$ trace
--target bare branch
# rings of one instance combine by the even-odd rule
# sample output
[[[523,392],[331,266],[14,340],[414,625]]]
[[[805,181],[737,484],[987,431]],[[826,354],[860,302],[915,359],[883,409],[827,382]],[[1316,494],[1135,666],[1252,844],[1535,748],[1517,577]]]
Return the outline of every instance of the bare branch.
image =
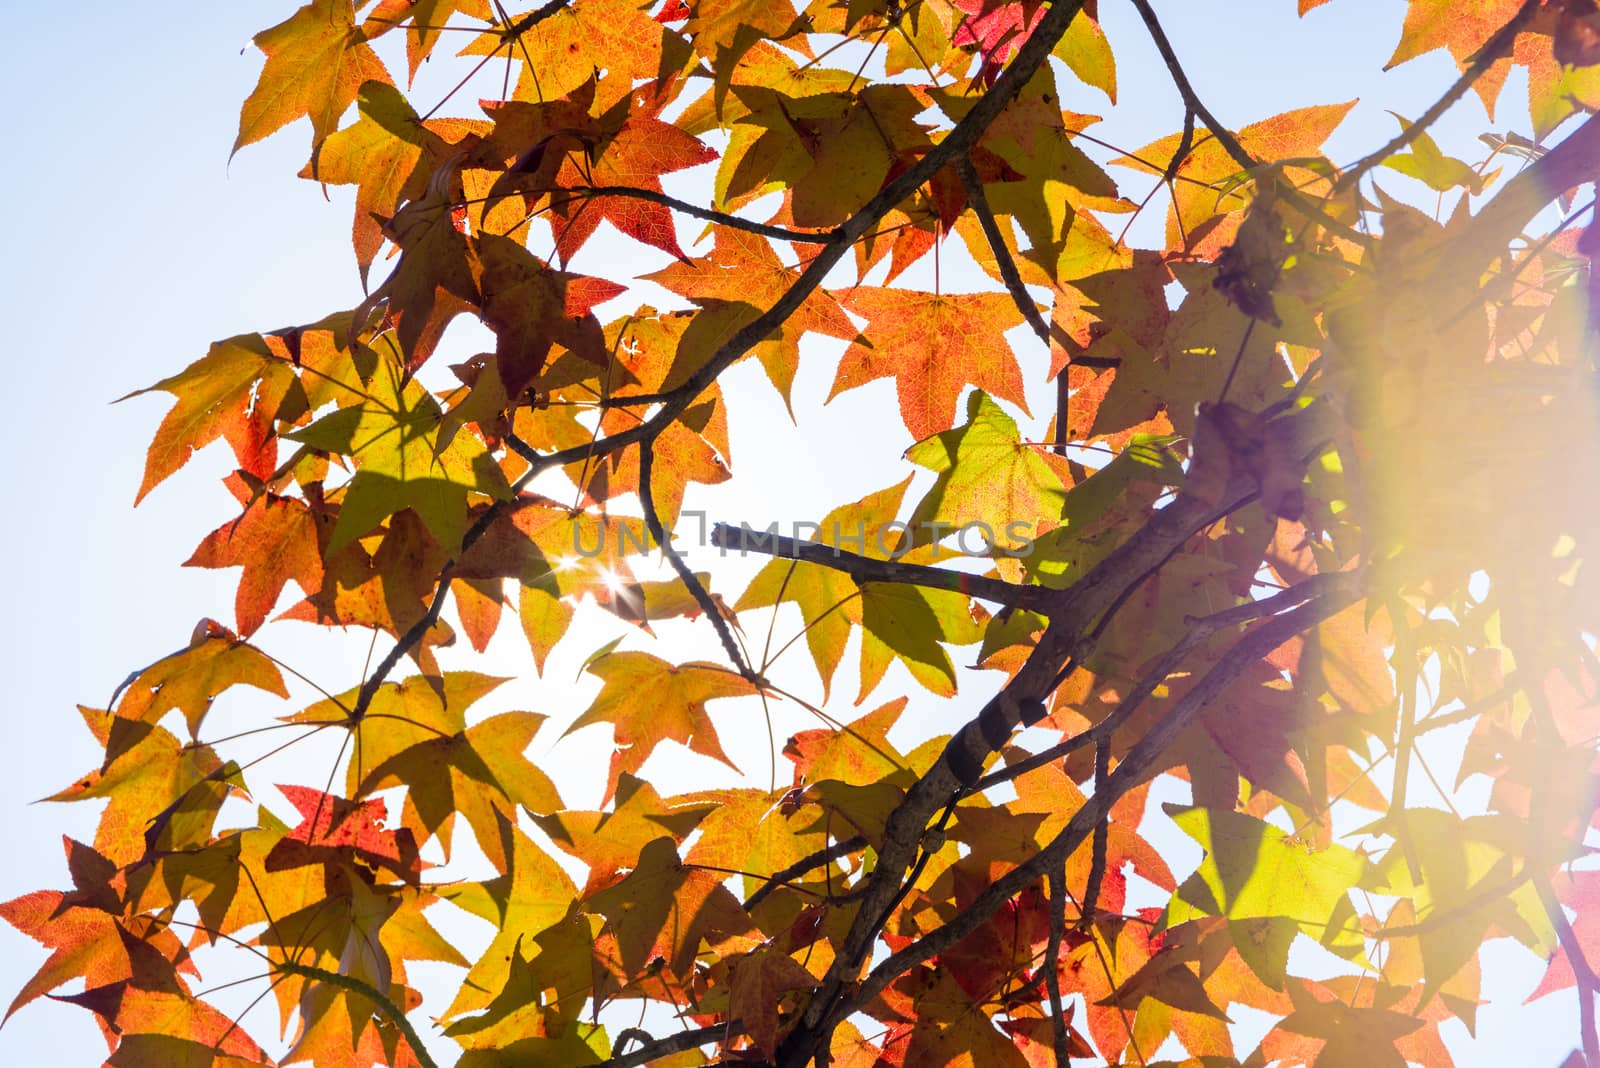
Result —
[[[1132,0],[1133,5],[1138,12],[1163,59],[1175,86],[1178,90],[1188,111],[1200,118],[1229,155],[1243,170],[1253,170],[1260,163],[1246,151],[1234,135],[1219,122],[1197,95],[1158,19],[1148,0]]]
[[[1060,987],[1059,961],[1065,925],[1065,910],[1067,898],[1066,874],[1064,866],[1051,870],[1048,877],[1049,891],[1049,923],[1047,945],[1043,967],[1046,987],[1051,1009],[1053,1052],[1058,1066],[1070,1066],[1070,1039]]]
[[[594,1068],[636,1068],[659,1058],[718,1041],[738,1028],[738,1020],[733,1020],[723,1024],[715,1024],[683,1031],[642,1045],[632,1052],[618,1055],[597,1064]]]
[[[1085,746],[1109,739],[1120,726],[1125,723],[1158,686],[1178,668],[1189,653],[1218,631],[1278,613],[1357,579],[1350,572],[1314,576],[1267,597],[1189,621],[1184,635],[1134,686],[1110,715],[1094,726],[1036,754],[988,774],[973,784],[972,791],[978,792],[1008,781],[1067,756]]]

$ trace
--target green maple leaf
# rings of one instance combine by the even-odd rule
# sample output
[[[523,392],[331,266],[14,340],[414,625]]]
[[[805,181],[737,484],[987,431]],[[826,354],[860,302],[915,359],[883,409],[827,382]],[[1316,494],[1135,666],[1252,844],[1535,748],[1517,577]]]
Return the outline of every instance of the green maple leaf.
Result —
[[[1280,916],[1297,922],[1303,931],[1330,946],[1361,949],[1362,934],[1348,905],[1348,892],[1355,887],[1372,884],[1373,870],[1366,858],[1347,847],[1332,845],[1317,849],[1271,825],[1243,813],[1197,807],[1167,806],[1167,812],[1178,826],[1206,850],[1206,857],[1196,872],[1180,886],[1165,915],[1168,927],[1200,915],[1220,915],[1236,921]]]
[[[1059,474],[1038,448],[1022,442],[1017,423],[983,392],[975,391],[967,401],[968,423],[923,440],[906,452],[909,460],[938,473],[937,481],[917,506],[910,523],[914,532],[925,531],[935,520],[956,527],[981,524],[997,545],[1016,547],[1029,541],[1040,519],[1053,523],[1060,518],[1067,490]]]
[[[468,431],[458,431],[445,442],[440,432],[443,410],[427,389],[405,377],[397,360],[383,360],[374,375],[363,403],[334,412],[290,436],[314,448],[351,457],[358,468],[347,488],[326,554],[331,555],[400,510],[411,507],[446,552],[459,547],[466,529],[468,496],[471,492],[507,500],[511,491],[502,472],[483,442]]]

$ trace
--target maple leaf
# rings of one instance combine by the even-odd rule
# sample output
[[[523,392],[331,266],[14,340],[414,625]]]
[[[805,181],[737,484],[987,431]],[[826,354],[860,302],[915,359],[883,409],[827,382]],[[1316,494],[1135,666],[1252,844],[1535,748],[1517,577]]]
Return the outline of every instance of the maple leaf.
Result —
[[[242,515],[207,535],[184,565],[209,568],[243,567],[235,602],[236,619],[240,634],[247,637],[260,627],[289,580],[295,581],[307,595],[317,593],[323,582],[322,518],[298,499],[267,493],[256,498],[241,479],[230,475],[226,485],[244,507]]]
[[[795,784],[832,779],[855,785],[865,785],[879,781],[907,769],[904,759],[887,739],[887,735],[906,707],[907,699],[902,696],[864,714],[848,724],[848,729],[831,730],[819,729],[803,731],[791,736],[784,748],[784,755],[795,763]]]
[[[763,566],[735,603],[736,611],[788,602],[798,605],[806,626],[805,638],[826,693],[843,655],[852,627],[862,622],[859,586],[847,573],[811,563],[774,561]],[[894,520],[909,480],[831,511],[822,521],[815,536],[824,545],[860,547],[863,555],[887,557],[893,547],[888,542],[888,525]]]
[[[347,766],[347,792],[355,798],[396,785],[407,787],[402,820],[422,845],[437,835],[447,861],[451,851],[452,817],[459,814],[471,829],[479,846],[500,871],[505,869],[502,835],[503,819],[513,819],[519,806],[538,813],[560,808],[559,794],[546,775],[523,755],[546,717],[532,713],[508,711],[467,726],[466,711],[507,680],[472,672],[447,672],[440,678],[413,677],[399,684],[382,686],[374,693],[360,722],[354,725],[352,746],[357,758]],[[291,722],[349,724],[349,709],[355,706],[358,689],[321,701],[286,719]]]
[[[568,728],[565,734],[597,723],[612,723],[615,742],[602,803],[609,802],[616,792],[621,773],[637,773],[658,743],[669,739],[734,768],[723,749],[705,708],[709,700],[756,694],[755,685],[740,676],[716,665],[696,661],[677,666],[647,653],[626,651],[605,654],[587,665],[587,670],[602,680],[602,688],[592,704]]]
[[[1331,946],[1347,940],[1337,919],[1351,889],[1371,882],[1372,874],[1367,860],[1352,850],[1334,845],[1312,852],[1284,832],[1244,814],[1201,808],[1167,808],[1174,822],[1208,851],[1200,869],[1180,886],[1167,914],[1168,924],[1182,922],[1196,912],[1238,919],[1281,917],[1297,921],[1305,932]]]
[[[116,869],[112,863],[77,842],[63,838],[75,887],[70,893],[40,890],[0,904],[0,916],[22,933],[50,949],[51,955],[15,996],[6,1013],[7,1018],[28,1002],[80,977],[92,988],[134,979],[142,989],[176,992],[185,989],[177,969],[187,962],[180,943],[164,926],[142,917],[123,922],[119,896],[108,883]]]
[[[708,803],[669,806],[650,783],[624,771],[618,777],[611,811],[563,811],[533,818],[535,822],[559,847],[585,863],[590,870],[584,893],[590,893],[613,882],[618,873],[630,867],[644,845],[666,833],[680,844],[713,809]]]
[[[930,530],[935,521],[954,531],[977,526],[989,547],[1012,550],[1031,543],[1040,524],[1054,525],[1060,518],[1067,491],[1060,472],[1043,451],[1022,441],[1016,422],[980,390],[968,396],[966,425],[924,439],[907,451],[908,460],[938,473],[937,481],[918,504],[909,523],[913,531]]]
[[[368,44],[364,32],[355,25],[355,4],[350,0],[312,0],[285,21],[256,35],[252,42],[267,56],[258,84],[244,103],[233,151],[264,138],[302,116],[311,118],[314,147],[332,134],[364,82],[390,80],[386,69]]]
[[[742,1027],[754,1040],[758,1049],[769,1059],[775,1056],[779,1032],[779,1010],[786,993],[811,989],[818,981],[801,964],[774,947],[764,946],[734,960],[728,982],[731,988],[729,1011],[731,1017],[739,1019]]]
[[[408,829],[386,830],[382,826],[387,817],[387,805],[380,799],[356,803],[309,787],[278,785],[278,789],[298,810],[302,819],[264,859],[267,872],[331,861],[350,863],[357,861],[370,867],[383,867],[414,884],[422,868],[414,837]]]
[[[509,844],[507,870],[491,880],[466,883],[440,889],[440,897],[496,926],[497,934],[468,973],[445,1016],[454,1017],[486,1007],[507,982],[520,938],[546,931],[569,914],[578,890],[564,870],[514,823],[506,821],[502,832]]]
[[[324,579],[321,588],[284,612],[279,618],[380,629],[399,637],[425,616],[425,599],[432,593],[433,581],[447,556],[414,511],[406,509],[392,516],[375,552],[369,552],[357,541],[326,557]],[[453,632],[447,623],[436,621],[410,653],[426,672],[437,674],[432,647],[453,641]]]
[[[304,401],[293,397],[296,387],[293,365],[275,355],[259,335],[243,335],[213,344],[206,355],[181,372],[122,399],[159,389],[174,395],[178,401],[164,418],[147,452],[146,466],[136,502],[187,462],[193,453],[221,437],[229,442],[242,469],[261,478],[272,473],[276,452],[272,421],[281,414],[292,417]]]
[[[961,1057],[969,1057],[974,1064],[994,1065],[998,1068],[1026,1068],[1027,1062],[1017,1045],[995,1027],[986,1013],[962,989],[949,970],[923,967],[908,973],[896,983],[898,992],[910,999],[915,1021],[905,1049],[905,1064],[947,1064]]]
[[[225,1014],[203,1001],[181,992],[142,989],[125,980],[70,995],[58,995],[56,999],[80,1005],[101,1016],[103,1028],[118,1038],[112,1064],[125,1065],[165,1063],[175,1065],[222,1065],[232,1068],[247,1064],[268,1066],[272,1063],[257,1044]],[[165,1052],[171,1059],[155,1060],[157,1051]],[[182,1043],[192,1043],[200,1048],[191,1052]]]
[[[771,304],[794,284],[798,272],[783,265],[765,238],[725,226],[713,226],[713,250],[705,256],[673,264],[644,276],[708,309],[736,304],[738,313],[729,317],[725,329],[730,334]],[[812,291],[773,337],[753,348],[774,386],[788,403],[799,357],[799,339],[808,332],[848,340],[857,336],[855,327],[832,294],[820,289]]]
[[[366,16],[363,31],[370,41],[408,20],[406,42],[409,73],[413,79],[422,62],[427,59],[443,35],[442,31],[454,13],[461,12],[486,22],[491,18],[489,0],[381,0]]]
[[[592,313],[593,307],[625,291],[623,286],[604,280],[553,270],[526,251],[519,243],[492,235],[481,235],[474,244],[484,296],[483,311],[485,322],[497,334],[496,365],[507,398],[515,398],[540,374],[552,345],[559,345],[581,358],[603,365],[607,351],[599,322]]]
[[[585,174],[570,160],[559,179],[563,186],[621,186],[662,193],[659,176],[714,161],[716,152],[686,132],[646,111],[630,113],[623,125],[597,148]],[[663,205],[639,197],[575,196],[554,207],[551,220],[559,258],[566,263],[587,240],[602,220],[611,222],[620,232],[681,259],[686,258],[677,241],[671,211]]]
[[[660,957],[675,974],[685,974],[703,939],[755,935],[754,925],[716,873],[691,869],[680,860],[672,837],[661,837],[647,843],[639,853],[637,866],[623,880],[589,897],[588,908],[606,917],[608,929],[616,939],[616,959],[599,961],[622,985],[641,973],[649,962]]]
[[[1337,998],[1325,999],[1297,984],[1289,987],[1295,1002],[1295,1011],[1278,1023],[1278,1030],[1324,1040],[1314,1062],[1332,1068],[1357,1068],[1361,1066],[1381,1066],[1385,1068],[1402,1068],[1408,1062],[1395,1047],[1395,1042],[1421,1026],[1423,1021],[1403,1013],[1374,1008],[1349,1008]]]
[[[927,108],[927,97],[914,86],[876,84],[853,93],[819,93],[793,97],[763,86],[734,86],[733,93],[749,112],[739,122],[763,128],[740,155],[729,154],[719,175],[719,194],[732,202],[781,187],[791,190],[789,213],[795,226],[807,228],[835,227],[868,202],[890,178],[900,161],[925,153],[931,145],[927,133],[915,119]]]
[[[383,79],[362,84],[357,98],[359,121],[326,137],[300,176],[325,183],[357,185],[353,243],[363,283],[384,239],[383,221],[393,217],[401,204],[424,196],[431,176],[444,164],[454,145],[472,131],[469,125],[458,120],[422,121],[400,91]]]
[[[915,440],[923,439],[953,426],[958,396],[968,384],[1027,410],[1020,370],[1001,335],[1021,323],[1021,316],[1008,295],[999,293],[952,295],[862,287],[854,290],[845,302],[847,309],[868,319],[865,335],[844,353],[828,399],[878,378],[894,376],[903,421]]]
[[[956,692],[955,669],[941,643],[969,644],[982,638],[982,630],[972,616],[969,599],[963,593],[884,583],[867,583],[861,589],[862,641],[860,665],[860,688],[855,702],[860,705],[882,680],[891,661],[899,659],[917,682],[939,696],[950,697]]]
[[[451,549],[459,546],[466,529],[469,492],[505,499],[510,493],[503,474],[480,440],[468,433],[458,433],[445,442],[439,434],[444,415],[434,398],[414,380],[407,381],[398,363],[387,360],[372,380],[364,403],[335,411],[292,435],[295,439],[328,452],[352,456],[358,468],[347,488],[326,552],[332,554],[394,513],[411,507],[441,545]]]
[[[1170,249],[1220,248],[1229,231],[1216,225],[1222,216],[1236,216],[1249,202],[1238,185],[1239,166],[1214,137],[1197,144],[1177,167],[1172,206],[1168,215],[1167,244]],[[1312,158],[1357,101],[1352,100],[1343,104],[1315,106],[1297,109],[1245,126],[1235,136],[1240,146],[1254,158],[1269,162]],[[1172,134],[1111,162],[1160,175],[1181,144],[1181,134]],[[1285,168],[1285,177],[1299,173],[1312,176],[1313,172],[1291,166]],[[1211,243],[1202,247],[1202,237]]]
[[[208,745],[184,745],[165,728],[80,706],[79,711],[86,725],[107,752],[105,763],[44,800],[61,802],[105,798],[109,800],[96,828],[94,848],[117,864],[133,864],[152,848],[180,849],[206,843],[221,805],[230,790],[231,773]]]
[[[1402,29],[1401,39],[1383,69],[1388,70],[1408,60],[1440,48],[1448,49],[1458,68],[1464,71],[1484,43],[1513,17],[1523,5],[1520,0],[1471,0],[1467,3],[1452,3],[1447,0],[1410,0]],[[1506,76],[1507,64],[1502,59],[1473,84],[1492,118],[1496,98]]]
[[[119,717],[155,724],[171,709],[181,711],[193,738],[216,697],[235,685],[246,685],[286,698],[288,693],[277,665],[263,653],[227,632],[219,636],[204,636],[208,631],[196,630],[200,638],[184,650],[160,659],[131,679],[114,710]]]

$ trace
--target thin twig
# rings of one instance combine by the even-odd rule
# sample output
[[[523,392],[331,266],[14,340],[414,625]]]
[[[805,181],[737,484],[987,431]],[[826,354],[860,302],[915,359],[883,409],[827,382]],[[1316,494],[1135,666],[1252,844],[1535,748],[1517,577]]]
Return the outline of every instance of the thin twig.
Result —
[[[1070,1068],[1070,1036],[1066,1020],[1060,985],[1059,962],[1064,931],[1067,888],[1064,864],[1060,869],[1052,869],[1048,877],[1049,895],[1049,919],[1048,938],[1044,964],[1044,978],[1051,1009],[1053,1051],[1057,1065]]]
[[[1424,133],[1487,72],[1491,66],[1512,49],[1518,32],[1533,17],[1543,0],[1527,0],[1520,9],[1498,30],[1484,44],[1474,55],[1470,64],[1448,91],[1414,122],[1380,148],[1363,157],[1342,173],[1332,186],[1331,195],[1337,196],[1351,189],[1366,173],[1409,145]]]
[[[597,186],[593,187],[563,187],[563,191],[581,195],[587,199],[606,197],[630,198],[648,201],[703,220],[766,237],[789,242],[828,245],[839,239],[839,231],[835,229],[819,232],[806,232],[758,222],[691,203],[661,192],[628,186]]]
[[[1107,852],[1109,832],[1109,806],[1103,809],[1095,827],[1092,848],[1091,864],[1080,912],[1079,927],[1084,928],[1092,923],[1107,866]],[[1108,789],[1110,738],[1101,738],[1096,746],[1094,768],[1094,793],[1099,795]]]
[[[285,961],[274,965],[278,971],[320,981],[366,998],[401,1031],[418,1063],[425,1068],[438,1068],[436,1063],[403,1011],[384,993],[364,981],[339,973],[313,966]]]
[[[799,860],[785,868],[767,877],[765,882],[743,902],[743,908],[748,912],[757,906],[776,889],[817,868],[865,847],[868,843],[864,836],[856,835],[846,839],[840,840]]]
[[[638,476],[639,484],[638,490],[646,528],[703,613],[712,624],[728,656],[740,675],[751,682],[760,684],[760,677],[744,658],[719,607],[696,575],[673,546],[670,535],[661,523],[654,500],[651,478],[653,466],[653,441],[640,444]]]
[[[1200,118],[1229,155],[1244,170],[1253,170],[1260,163],[1246,151],[1234,135],[1216,119],[1196,93],[1158,19],[1148,0],[1131,0],[1151,36],[1188,111]]]
[[[987,201],[983,185],[969,158],[964,156],[956,160],[954,166],[966,189],[968,200],[993,251],[1001,277],[1016,306],[1037,337],[1048,345],[1050,338],[1050,330],[1025,286],[996,219]]]

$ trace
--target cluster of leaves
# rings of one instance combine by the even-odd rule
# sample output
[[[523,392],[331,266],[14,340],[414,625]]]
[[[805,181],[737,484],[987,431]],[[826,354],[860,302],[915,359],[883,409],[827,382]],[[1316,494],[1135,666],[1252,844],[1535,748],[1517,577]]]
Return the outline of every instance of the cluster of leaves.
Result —
[[[106,803],[93,844],[66,843],[73,890],[32,892],[0,912],[51,952],[10,1010],[48,993],[93,1011],[120,1066],[270,1064],[261,1048],[195,990],[195,951],[228,942],[263,958],[296,1064],[426,1066],[453,1040],[463,1065],[1143,1063],[1177,1052],[1206,1065],[1447,1065],[1441,1024],[1475,1021],[1483,942],[1507,936],[1554,958],[1540,991],[1580,987],[1582,1060],[1600,1066],[1593,1016],[1597,872],[1583,864],[1596,808],[1596,512],[1570,481],[1571,456],[1597,444],[1587,238],[1566,221],[1540,224],[1600,167],[1600,119],[1545,140],[1600,95],[1600,16],[1591,0],[1412,1],[1393,63],[1446,47],[1462,73],[1447,95],[1370,156],[1340,169],[1318,152],[1350,105],[1313,106],[1230,131],[1193,91],[1147,0],[1133,1],[1185,102],[1182,131],[1115,160],[1170,203],[1163,247],[1135,250],[1112,231],[1140,208],[1084,149],[1096,117],[1061,110],[1063,79],[1116,96],[1115,59],[1086,0],[555,0],[518,12],[484,0],[313,0],[255,40],[267,62],[242,112],[236,150],[308,117],[313,139],[303,178],[355,188],[354,249],[368,299],[302,327],[229,338],[156,388],[176,398],[150,448],[141,497],[220,437],[232,449],[238,513],[202,540],[191,565],[241,569],[233,629],[205,620],[184,648],[133,674],[108,707],[81,710],[105,761],[53,798]],[[638,581],[628,559],[674,523],[692,486],[731,478],[723,371],[752,357],[787,402],[807,333],[846,341],[833,393],[892,377],[928,492],[908,500],[909,480],[836,508],[817,542],[716,536],[776,556],[730,606],[669,546],[672,581]],[[640,772],[666,741],[727,762],[708,702],[790,700],[741,647],[735,616],[795,605],[824,691],[858,639],[861,704],[900,663],[925,703],[957,693],[949,646],[971,646],[991,695],[954,735],[891,743],[908,696],[788,739],[794,784],[664,795]],[[458,630],[481,653],[512,602],[539,670],[586,598],[633,623],[689,618],[718,659],[678,664],[613,644],[588,661],[600,693],[572,725],[609,724],[615,739],[601,811],[572,810],[526,754],[545,717],[471,710],[503,680],[438,664]],[[387,652],[351,692],[323,697],[285,721],[346,740],[326,786],[278,786],[298,821],[242,806],[259,784],[204,731],[211,708],[241,685],[289,698],[281,666],[250,642],[295,584],[282,618],[385,634]],[[418,112],[373,46],[402,36],[410,74],[459,29],[463,74],[504,69],[503,93],[456,118]],[[1478,166],[1444,154],[1427,129],[1467,91],[1491,107],[1513,64],[1528,70],[1534,139],[1497,137]],[[632,282],[566,269],[602,223],[675,259],[649,277],[688,306],[599,318]],[[1023,438],[1024,377],[1004,332],[1025,325],[1048,351],[1059,399],[1050,446]],[[954,235],[994,282],[985,293],[916,292],[893,283]],[[463,314],[492,330],[494,349],[452,368],[459,385],[430,391],[416,377]],[[1425,758],[1427,734],[1465,723],[1457,782],[1487,783],[1485,804],[1463,813]],[[488,921],[498,933],[472,961],[433,926],[441,902]],[[974,523],[1004,532],[977,574],[950,567],[947,533]],[[1380,166],[1420,181],[1456,205],[1443,222],[1379,189]],[[451,1001],[426,1006],[407,969],[416,960],[466,969]],[[490,869],[474,882],[428,876],[466,832]],[[705,205],[667,195],[661,176],[714,163]],[[1155,842],[1175,826],[1204,853],[1196,871],[1175,874]],[[1239,1005],[1273,1017],[1258,1048],[1236,1050],[1229,1012]],[[1159,777],[1185,784],[1190,804],[1145,812]],[[610,1010],[654,1003],[652,1036]],[[426,1041],[407,1015],[421,1010],[444,1027]],[[685,250],[678,225],[691,219],[709,229]]]

